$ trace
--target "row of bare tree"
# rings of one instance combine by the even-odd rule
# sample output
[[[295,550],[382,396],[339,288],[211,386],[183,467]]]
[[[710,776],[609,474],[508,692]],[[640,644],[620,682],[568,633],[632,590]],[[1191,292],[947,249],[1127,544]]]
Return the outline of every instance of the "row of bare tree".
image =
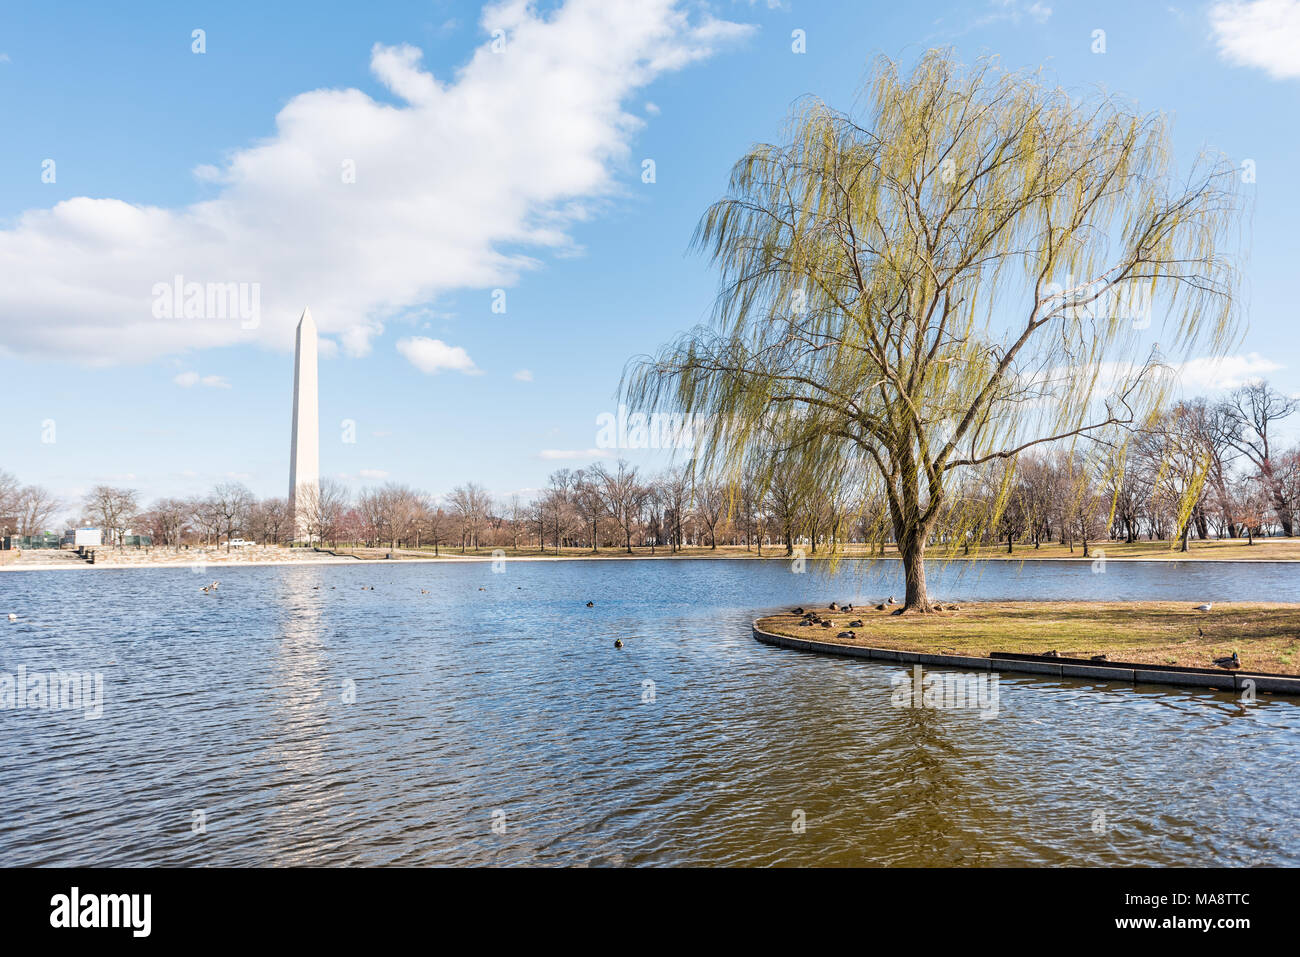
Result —
[[[1294,535],[1300,516],[1300,446],[1277,450],[1277,425],[1300,408],[1300,402],[1259,381],[1242,386],[1216,402],[1201,398],[1180,402],[1138,429],[1098,439],[1043,446],[1012,457],[993,459],[963,474],[934,526],[931,542],[969,551],[971,545],[1004,543],[1010,552],[1017,542],[1038,546],[1051,540],[1085,549],[1098,538],[1131,542],[1141,539],[1175,541],[1185,551],[1190,538],[1243,538],[1252,543],[1256,535]],[[787,546],[853,541],[876,542],[893,539],[884,493],[869,480],[828,482],[814,495],[805,480],[777,469],[761,495],[741,485],[740,515],[755,514],[767,537]],[[745,503],[758,502],[751,512]]]
[[[45,530],[55,515],[62,507],[60,501],[44,488],[36,485],[22,485],[11,473],[0,471],[0,536],[7,535],[29,536],[38,534]]]
[[[718,530],[727,506],[727,491],[719,484],[696,481],[683,466],[655,476],[645,476],[635,467],[621,460],[613,466],[598,464],[579,470],[562,469],[551,474],[547,487],[528,499],[518,493],[495,501],[483,487],[472,482],[457,487],[439,501],[423,492],[395,483],[364,490],[352,499],[341,484],[327,479],[302,497],[307,534],[319,541],[357,543],[371,546],[453,548],[462,551],[503,548],[514,550],[619,547],[631,552],[634,546],[676,549],[687,543],[716,545]]]
[[[968,550],[972,545],[1058,542],[1084,548],[1101,539],[1179,541],[1184,549],[1189,539],[1292,535],[1300,515],[1300,447],[1275,451],[1277,424],[1300,408],[1300,402],[1261,382],[1245,385],[1215,403],[1202,398],[1179,403],[1120,444],[1095,442],[1044,448],[987,464],[967,475],[935,529],[933,541]],[[873,483],[839,475],[810,495],[807,482],[776,470],[765,484],[745,474],[726,482],[701,478],[683,465],[652,475],[621,461],[553,472],[546,487],[530,497],[515,494],[498,502],[474,482],[459,486],[442,498],[394,482],[352,493],[340,482],[328,478],[299,497],[305,526],[313,541],[374,546],[470,550],[669,549],[722,543],[753,548],[778,545],[786,551],[889,539],[886,502]],[[224,482],[203,497],[163,498],[141,508],[137,491],[100,484],[84,496],[78,521],[103,528],[107,544],[130,533],[150,535],[156,545],[218,543],[239,537],[271,545],[292,541],[294,524],[285,498],[259,499],[239,482]],[[50,493],[0,472],[0,516],[8,516],[9,534],[32,535],[45,529],[63,505]]]

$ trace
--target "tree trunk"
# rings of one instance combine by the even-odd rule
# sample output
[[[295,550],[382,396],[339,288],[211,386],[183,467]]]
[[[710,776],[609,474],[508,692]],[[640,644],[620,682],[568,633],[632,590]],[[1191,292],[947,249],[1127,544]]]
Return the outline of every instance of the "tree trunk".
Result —
[[[900,544],[900,549],[905,578],[905,595],[903,611],[930,612],[932,609],[928,599],[924,563],[925,538],[923,533],[914,532],[904,536]]]
[[[1293,528],[1292,515],[1285,496],[1282,492],[1271,461],[1266,457],[1259,467],[1268,488],[1284,536],[1289,537],[1293,536]]]

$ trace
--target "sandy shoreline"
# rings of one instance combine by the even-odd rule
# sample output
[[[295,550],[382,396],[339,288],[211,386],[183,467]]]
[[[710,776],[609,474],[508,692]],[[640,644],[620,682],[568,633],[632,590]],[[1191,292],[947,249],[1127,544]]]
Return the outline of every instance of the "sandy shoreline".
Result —
[[[360,564],[359,560],[339,558],[323,558],[295,560],[203,561],[184,562],[180,561],[163,561],[120,563],[116,564],[106,562],[91,564],[85,562],[32,564],[12,563],[0,566],[0,572],[30,572],[84,570],[172,569],[193,570],[265,566],[319,565],[342,564]]]
[[[378,559],[360,559],[348,556],[321,554],[308,558],[282,559],[203,558],[164,560],[144,560],[121,562],[106,560],[91,564],[83,561],[27,563],[20,561],[0,565],[0,572],[92,570],[163,569],[180,569],[198,571],[245,567],[266,566],[395,564],[398,560],[388,562]],[[428,563],[446,561],[443,557],[433,558],[412,557],[399,559],[403,562]],[[469,558],[465,560],[492,560]]]

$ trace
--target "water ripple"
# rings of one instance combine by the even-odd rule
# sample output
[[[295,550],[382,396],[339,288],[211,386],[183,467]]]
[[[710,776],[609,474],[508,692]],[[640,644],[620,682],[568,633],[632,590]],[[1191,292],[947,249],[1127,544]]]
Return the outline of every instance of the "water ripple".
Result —
[[[785,604],[872,599],[899,589],[896,566],[846,570],[835,578],[790,574],[784,562],[511,563],[501,575],[485,564],[225,568],[219,593],[203,596],[188,570],[5,573],[0,592],[22,619],[0,632],[0,672],[65,669],[104,675],[104,716],[33,709],[0,711],[0,752],[6,780],[0,792],[0,865],[428,865],[983,865],[1300,864],[1300,820],[1290,779],[1300,754],[1300,706],[1280,699],[1245,707],[1227,694],[1002,675],[998,715],[893,707],[891,697],[902,666],[805,655],[759,645],[748,636],[753,615]],[[951,598],[1267,598],[1293,588],[1290,566],[1122,565],[1099,577],[1087,568],[1027,564],[934,570],[934,588]]]

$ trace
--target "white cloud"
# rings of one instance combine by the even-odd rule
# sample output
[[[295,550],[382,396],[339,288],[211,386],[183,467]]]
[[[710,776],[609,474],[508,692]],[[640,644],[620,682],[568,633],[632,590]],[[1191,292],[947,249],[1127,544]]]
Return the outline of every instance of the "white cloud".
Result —
[[[602,458],[608,458],[613,454],[611,450],[594,448],[583,450],[544,449],[539,452],[539,457],[545,460],[568,460]]]
[[[1046,23],[1053,13],[1052,8],[1039,0],[1029,3],[1019,0],[988,0],[994,11],[977,18],[974,25],[980,27],[999,22],[1009,21],[1018,24],[1025,16],[1040,24]]]
[[[1243,355],[1236,355],[1219,358],[1195,358],[1173,366],[1182,387],[1189,392],[1230,389],[1234,388],[1282,369],[1282,365],[1253,352]]]
[[[533,373],[527,369],[521,369],[514,373],[513,378],[519,381],[526,382],[530,382],[534,381]]]
[[[506,287],[537,264],[536,252],[565,253],[574,247],[567,230],[622,189],[615,172],[626,164],[632,137],[646,122],[624,107],[657,76],[702,59],[753,32],[751,27],[714,18],[676,0],[572,0],[541,13],[519,0],[489,5],[482,14],[480,45],[458,70],[438,77],[423,68],[415,47],[374,45],[369,67],[387,93],[379,100],[357,89],[319,89],[293,96],[276,116],[273,136],[194,171],[214,191],[210,199],[177,208],[141,205],[116,199],[80,197],[22,213],[0,238],[0,340],[12,354],[60,356],[104,365],[247,341],[288,350],[301,308],[310,306],[321,332],[350,353],[363,354],[386,322],[409,307],[427,304],[454,289]],[[179,275],[194,283],[260,283],[260,323],[217,318],[159,319],[153,317],[153,286]],[[489,35],[494,28],[506,31],[505,51],[492,53]]]
[[[195,371],[186,371],[175,376],[173,380],[175,384],[188,388],[198,385],[211,388],[230,388],[229,382],[220,376],[213,375],[201,376]]]
[[[472,359],[462,347],[451,346],[440,340],[417,336],[399,340],[396,345],[397,351],[410,361],[417,369],[427,374],[435,374],[444,370],[458,371],[467,374],[478,374],[479,372]]]
[[[647,101],[644,106],[645,112],[649,115],[655,116],[660,115],[661,109],[657,104],[651,101]]]
[[[388,477],[390,473],[387,471],[379,469],[361,469],[359,472],[360,477],[367,479],[383,479]]]
[[[1166,363],[1160,375],[1167,375],[1182,397],[1189,398],[1197,395],[1236,388],[1246,383],[1263,378],[1282,369],[1282,365],[1253,352],[1221,357],[1196,357],[1184,361]],[[1053,393],[1062,381],[1071,380],[1081,371],[1095,373],[1090,400],[1098,403],[1114,395],[1121,386],[1131,382],[1146,366],[1132,361],[1106,361],[1091,367],[1057,367],[1021,377],[1025,387],[1039,390],[1040,396],[1033,403],[1043,408],[1057,401]]]
[[[1300,78],[1300,0],[1233,0],[1217,3],[1209,10],[1209,19],[1218,44],[1220,56],[1234,64],[1261,68],[1275,79]]]

